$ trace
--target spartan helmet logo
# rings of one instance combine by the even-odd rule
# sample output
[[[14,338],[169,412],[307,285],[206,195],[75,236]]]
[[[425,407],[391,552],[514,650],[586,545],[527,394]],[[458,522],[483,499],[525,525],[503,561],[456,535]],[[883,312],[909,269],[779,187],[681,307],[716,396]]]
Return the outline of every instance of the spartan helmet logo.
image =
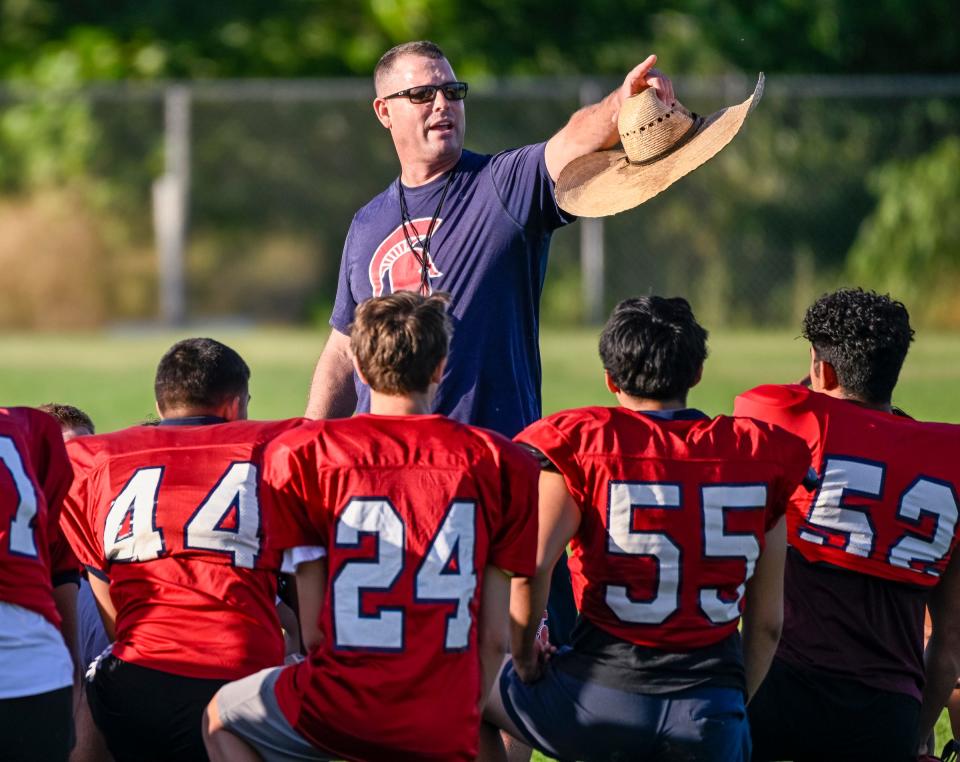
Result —
[[[409,245],[402,225],[398,225],[378,246],[369,265],[369,275],[373,296],[378,297],[384,294],[404,290],[418,292],[421,286],[421,266]],[[420,241],[425,237],[431,222],[430,218],[419,218],[407,223],[407,231],[416,248],[420,248]],[[432,258],[428,256],[428,280],[439,277],[443,274],[438,270]],[[434,227],[434,234],[442,224],[442,219],[438,218]],[[433,291],[430,286],[429,293]]]

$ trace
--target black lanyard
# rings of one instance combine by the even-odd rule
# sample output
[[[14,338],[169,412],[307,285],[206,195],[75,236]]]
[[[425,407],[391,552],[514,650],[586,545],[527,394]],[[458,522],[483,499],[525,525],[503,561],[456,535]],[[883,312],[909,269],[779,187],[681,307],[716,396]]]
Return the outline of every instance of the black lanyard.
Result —
[[[429,274],[430,264],[430,247],[432,235],[441,212],[443,204],[455,172],[451,170],[443,187],[439,202],[433,215],[425,235],[421,238],[413,224],[408,211],[402,184],[399,176],[397,181],[401,215],[401,225],[407,243],[411,252],[419,264],[421,269],[420,293],[425,296],[430,294]],[[416,236],[419,249],[415,248],[413,240],[408,230],[408,226]]]

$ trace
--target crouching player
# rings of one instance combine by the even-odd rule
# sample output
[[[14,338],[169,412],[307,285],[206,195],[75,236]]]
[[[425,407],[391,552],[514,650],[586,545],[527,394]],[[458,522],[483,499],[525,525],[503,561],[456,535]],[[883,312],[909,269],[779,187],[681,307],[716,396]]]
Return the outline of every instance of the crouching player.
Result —
[[[114,643],[110,655],[100,659],[86,689],[90,708],[115,760],[206,760],[200,728],[204,708],[221,684],[283,661],[284,645],[275,605],[280,554],[264,547],[258,485],[262,453],[269,439],[299,424],[301,419],[267,422],[247,421],[249,367],[234,350],[210,338],[179,341],[160,359],[154,387],[160,424],[71,439],[67,446],[77,476],[64,505],[64,528],[84,565]]]
[[[32,408],[0,408],[0,737],[2,741],[0,756],[6,760],[66,760],[73,741],[71,702],[74,669],[68,644],[72,644],[75,636],[63,627],[75,610],[76,584],[57,579],[58,572],[77,579],[77,563],[60,532],[58,521],[62,501],[73,477],[56,420]]]
[[[786,500],[809,472],[809,452],[801,440],[771,426],[723,416],[712,419],[686,405],[687,391],[699,381],[706,354],[706,332],[696,321],[686,300],[651,296],[626,300],[617,306],[601,334],[600,349],[608,389],[616,396],[619,407],[591,407],[556,413],[526,428],[516,439],[538,452],[541,460],[539,553],[536,577],[513,580],[513,662],[506,665],[485,711],[486,720],[547,754],[563,759],[748,760],[750,743],[744,703],[762,681],[776,647],[781,619]],[[548,590],[550,569],[571,542],[570,567],[580,616],[569,647],[545,663],[535,635]],[[500,735],[484,731],[484,743],[497,744]]]
[[[783,637],[770,673],[750,709],[756,759],[915,760],[919,743],[928,737],[960,673],[960,554],[956,553],[960,483],[960,426],[912,420],[891,406],[891,398],[913,335],[905,305],[886,296],[857,289],[842,289],[818,299],[805,314],[802,333],[810,343],[810,385],[761,386],[736,398],[735,412],[782,426],[807,440],[823,482],[818,492],[790,504],[785,587],[786,613]],[[924,604],[931,612],[932,633],[923,657]]]
[[[480,707],[507,650],[509,574],[532,574],[536,557],[536,461],[502,436],[429,414],[448,350],[450,327],[445,298],[398,292],[362,303],[357,309],[349,340],[357,371],[371,388],[371,411],[350,419],[317,421],[277,439],[268,450],[265,479],[273,504],[266,518],[270,540],[286,547],[285,561],[295,565],[302,630],[309,653],[305,663],[263,672],[222,688],[208,707],[205,727],[211,759],[232,761],[254,759],[469,760],[477,755]]]

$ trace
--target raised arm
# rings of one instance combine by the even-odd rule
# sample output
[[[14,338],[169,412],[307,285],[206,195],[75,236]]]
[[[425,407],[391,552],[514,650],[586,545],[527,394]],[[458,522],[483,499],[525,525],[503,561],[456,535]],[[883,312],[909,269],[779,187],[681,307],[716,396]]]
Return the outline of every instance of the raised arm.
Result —
[[[778,645],[783,623],[783,599],[784,569],[786,550],[786,520],[782,516],[777,524],[766,533],[765,548],[758,561],[755,572],[746,585],[746,594],[742,623],[742,631],[744,662],[748,700],[753,697],[768,672]]]
[[[672,103],[675,97],[671,80],[653,67],[657,60],[655,55],[651,55],[627,74],[622,85],[598,103],[584,107],[574,113],[566,125],[547,142],[545,153],[546,167],[552,179],[556,181],[564,167],[572,160],[589,153],[614,146],[619,140],[617,125],[621,104],[629,97],[650,87],[655,88],[660,99],[666,103]]]
[[[353,379],[353,367],[349,349],[349,337],[333,328],[316,365],[311,385],[305,416],[313,419],[340,418],[351,417],[356,407],[357,399]]]

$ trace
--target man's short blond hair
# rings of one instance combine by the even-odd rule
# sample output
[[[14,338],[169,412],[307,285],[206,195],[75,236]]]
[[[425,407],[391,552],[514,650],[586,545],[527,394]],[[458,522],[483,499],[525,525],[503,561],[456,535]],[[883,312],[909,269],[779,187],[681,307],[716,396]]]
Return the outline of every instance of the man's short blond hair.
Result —
[[[447,313],[448,295],[439,293],[427,297],[410,291],[399,291],[386,296],[370,298],[357,307],[350,331],[350,346],[359,368],[372,390],[384,394],[397,395],[426,392],[437,368],[447,356],[452,329],[452,323]]]

